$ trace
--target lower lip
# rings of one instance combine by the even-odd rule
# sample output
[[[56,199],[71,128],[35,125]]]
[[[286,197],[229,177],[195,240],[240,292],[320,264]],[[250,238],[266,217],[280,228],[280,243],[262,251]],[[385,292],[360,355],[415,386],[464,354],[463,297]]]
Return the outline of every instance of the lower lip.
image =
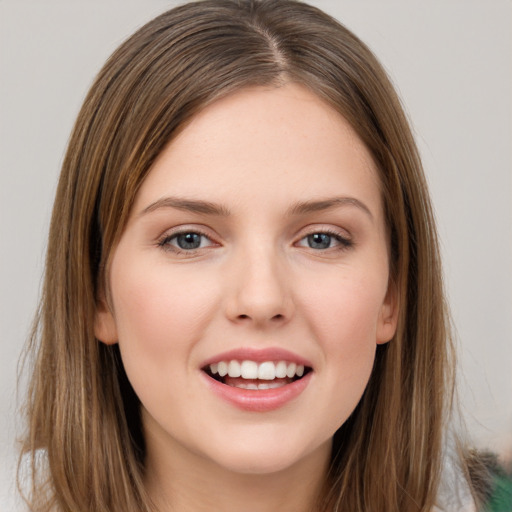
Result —
[[[311,379],[312,372],[310,372],[303,377],[291,383],[275,389],[255,390],[249,390],[235,387],[224,384],[208,376],[206,373],[202,372],[203,376],[211,390],[222,399],[238,408],[246,411],[261,412],[265,412],[275,410],[282,407],[296,398],[303,392],[308,385]]]

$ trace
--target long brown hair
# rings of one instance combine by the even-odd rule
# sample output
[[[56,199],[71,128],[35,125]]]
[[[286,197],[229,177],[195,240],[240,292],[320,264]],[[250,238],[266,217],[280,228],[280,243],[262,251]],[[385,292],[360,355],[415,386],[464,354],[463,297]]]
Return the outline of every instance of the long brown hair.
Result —
[[[335,434],[331,467],[319,507],[321,511],[382,512],[430,511],[434,504],[440,473],[444,431],[452,397],[452,353],[443,290],[436,229],[418,151],[399,100],[386,74],[370,50],[353,34],[319,9],[291,0],[206,0],[180,6],[154,19],[129,38],[108,60],[88,93],[74,128],[62,169],[51,222],[43,294],[28,352],[36,354],[26,410],[29,425],[22,451],[31,454],[33,485],[28,498],[33,510],[96,511],[151,510],[143,485],[145,447],[140,424],[139,403],[124,373],[117,348],[96,341],[93,326],[98,287],[105,286],[109,259],[122,233],[136,193],[162,149],[195,114],[214,101],[244,87],[294,82],[305,86],[344,115],[370,151],[378,167],[390,237],[392,279],[400,295],[400,315],[397,333],[390,343],[378,346],[374,369],[364,396],[350,418]]]

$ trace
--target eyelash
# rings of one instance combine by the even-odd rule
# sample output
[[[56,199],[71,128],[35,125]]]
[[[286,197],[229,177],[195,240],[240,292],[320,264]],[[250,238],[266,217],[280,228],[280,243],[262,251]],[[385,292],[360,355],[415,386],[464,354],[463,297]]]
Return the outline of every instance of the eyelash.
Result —
[[[326,235],[335,239],[340,245],[336,247],[331,247],[324,249],[316,249],[317,251],[321,252],[329,250],[337,250],[341,251],[349,249],[353,247],[354,243],[350,238],[343,236],[338,232],[334,230],[326,229],[321,229],[317,230],[314,230],[302,237],[299,241],[306,239],[310,236],[316,235],[318,234],[322,235]]]
[[[182,235],[186,235],[191,234],[206,238],[212,244],[208,246],[216,245],[209,235],[197,229],[192,229],[188,230],[183,230],[165,235],[158,241],[157,245],[165,251],[172,252],[179,255],[194,256],[199,250],[204,249],[204,247],[200,247],[193,249],[183,249],[175,245],[171,245],[171,241]],[[347,250],[353,247],[354,243],[351,239],[343,236],[334,230],[324,229],[320,229],[309,232],[299,239],[299,242],[307,239],[308,237],[316,235],[326,235],[335,239],[339,246],[316,249],[310,246],[309,248],[316,252],[324,252],[330,250],[336,250],[340,251]]]
[[[194,229],[188,229],[175,232],[174,233],[165,235],[159,240],[157,245],[165,251],[172,252],[176,254],[182,255],[191,256],[195,255],[197,251],[203,249],[203,246],[195,249],[183,249],[174,245],[171,245],[171,241],[182,235],[194,234],[207,239],[212,245],[216,245],[215,244],[209,235],[196,228]]]

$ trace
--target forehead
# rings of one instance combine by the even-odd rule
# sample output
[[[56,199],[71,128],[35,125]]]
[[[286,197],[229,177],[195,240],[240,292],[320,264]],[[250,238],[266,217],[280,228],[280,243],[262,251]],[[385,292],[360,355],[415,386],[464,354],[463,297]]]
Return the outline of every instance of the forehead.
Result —
[[[380,203],[379,179],[371,155],[350,125],[340,114],[304,87],[294,84],[287,84],[280,87],[260,87],[241,90],[215,102],[197,114],[159,156],[142,186],[136,199],[135,210],[165,194],[180,195],[193,198],[224,201],[228,197],[235,201],[239,196],[249,207],[251,198],[261,201],[285,202],[293,195],[299,200],[332,195],[333,189],[340,194],[356,194],[369,203]]]

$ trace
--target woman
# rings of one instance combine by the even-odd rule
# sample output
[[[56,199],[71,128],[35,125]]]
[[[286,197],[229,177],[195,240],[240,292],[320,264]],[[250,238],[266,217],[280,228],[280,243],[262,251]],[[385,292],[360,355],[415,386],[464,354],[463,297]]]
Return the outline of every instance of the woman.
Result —
[[[94,83],[77,120],[62,170],[51,227],[41,311],[30,350],[38,350],[27,409],[29,429],[23,450],[32,454],[33,510],[241,510],[300,510],[402,511],[471,506],[466,463],[456,455],[457,443],[447,432],[452,400],[452,350],[443,293],[435,226],[419,157],[400,103],[384,71],[363,42],[316,8],[293,2],[236,2],[227,0],[192,3],[167,12],[142,28],[113,54]],[[443,503],[442,488],[454,483],[461,489],[453,504]]]

